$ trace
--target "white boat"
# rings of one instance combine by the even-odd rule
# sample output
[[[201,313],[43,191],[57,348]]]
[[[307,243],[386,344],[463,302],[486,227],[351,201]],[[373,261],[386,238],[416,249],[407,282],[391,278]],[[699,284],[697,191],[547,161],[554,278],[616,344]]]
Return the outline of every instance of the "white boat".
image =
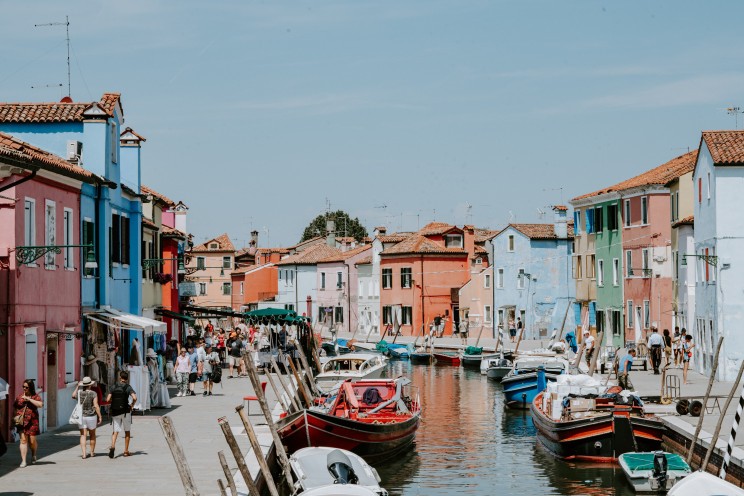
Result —
[[[513,366],[513,362],[505,358],[500,358],[496,359],[491,359],[487,360],[486,374],[489,379],[500,381],[510,372]]]
[[[658,492],[665,493],[683,478],[691,474],[691,468],[680,455],[661,451],[654,452],[630,452],[621,454],[617,459],[627,479],[636,492],[654,493]]]
[[[290,465],[296,478],[294,495],[313,496],[387,496],[388,492],[379,485],[380,478],[376,470],[365,462],[361,457],[349,451],[327,447],[308,447],[296,451],[290,458]]]
[[[316,375],[316,382],[321,389],[326,390],[331,389],[334,385],[347,379],[372,379],[380,377],[385,366],[387,360],[383,355],[372,353],[349,353],[330,358],[326,363],[322,364],[322,371]]]
[[[744,490],[716,476],[706,472],[695,472],[675,484],[668,492],[668,496],[710,496],[714,495],[737,496],[744,496]]]

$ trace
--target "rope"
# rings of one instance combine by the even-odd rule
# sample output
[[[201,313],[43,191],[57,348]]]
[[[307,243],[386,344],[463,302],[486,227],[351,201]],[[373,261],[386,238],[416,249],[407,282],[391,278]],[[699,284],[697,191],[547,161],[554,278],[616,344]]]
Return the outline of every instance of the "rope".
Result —
[[[727,451],[724,457],[719,476],[721,479],[725,480],[727,468],[729,464],[735,440],[736,435],[744,408],[744,386],[743,386],[738,406],[736,412],[734,422],[732,426],[729,441],[727,447]]]

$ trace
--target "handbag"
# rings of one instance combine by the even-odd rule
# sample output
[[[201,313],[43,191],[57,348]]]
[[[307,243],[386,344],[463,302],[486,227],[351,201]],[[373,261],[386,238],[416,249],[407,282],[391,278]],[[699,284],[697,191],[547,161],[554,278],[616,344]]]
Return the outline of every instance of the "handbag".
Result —
[[[23,409],[21,413],[17,414],[13,417],[13,425],[19,427],[23,427],[25,423],[25,418],[24,420],[26,410],[27,408],[27,404]]]
[[[77,403],[72,412],[69,419],[69,424],[78,425],[82,425],[83,421],[82,420],[82,405],[80,401],[80,398],[82,391],[78,391],[77,398]]]

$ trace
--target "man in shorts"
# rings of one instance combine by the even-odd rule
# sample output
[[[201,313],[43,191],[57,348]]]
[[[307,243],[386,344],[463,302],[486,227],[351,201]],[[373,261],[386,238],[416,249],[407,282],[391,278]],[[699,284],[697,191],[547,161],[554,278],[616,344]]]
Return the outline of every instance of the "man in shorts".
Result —
[[[626,355],[622,357],[619,363],[618,378],[618,384],[625,390],[634,391],[634,386],[630,380],[629,376],[636,354],[636,350],[631,348],[628,351]]]
[[[120,432],[124,432],[125,436],[125,450],[122,456],[130,456],[129,447],[131,435],[132,409],[137,400],[137,396],[128,381],[129,375],[128,371],[119,371],[119,382],[112,387],[107,397],[106,401],[110,403],[110,414],[112,418],[113,431],[109,451],[109,458],[114,458],[116,440]],[[130,397],[133,400],[129,402]]]
[[[228,377],[231,378],[237,377],[237,375],[233,375],[233,370],[235,370],[236,374],[240,374],[241,357],[242,349],[242,340],[237,335],[228,340],[228,357],[229,373]]]

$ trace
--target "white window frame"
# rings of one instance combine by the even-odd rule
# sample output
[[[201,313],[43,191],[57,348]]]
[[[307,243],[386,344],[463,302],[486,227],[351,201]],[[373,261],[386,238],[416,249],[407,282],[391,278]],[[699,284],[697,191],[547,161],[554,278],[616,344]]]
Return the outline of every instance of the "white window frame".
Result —
[[[484,323],[491,323],[492,321],[492,309],[491,305],[484,305]]]
[[[56,229],[57,225],[56,218],[56,202],[45,198],[44,219],[45,241],[45,246],[57,245],[56,238]],[[46,270],[56,270],[56,255],[53,251],[49,251],[44,256],[44,265]],[[50,207],[51,209],[51,223],[54,224],[50,226]]]
[[[63,210],[63,245],[70,245],[74,244],[74,213],[71,208],[65,207]],[[63,249],[64,261],[64,268],[67,270],[74,270],[75,266],[73,252],[73,248],[69,247]]]
[[[230,256],[223,256],[222,259],[222,268],[225,269],[231,269],[232,267],[232,261]]]
[[[482,257],[477,257],[474,262],[475,265],[482,265],[483,261]]]
[[[650,277],[650,272],[649,274],[650,268],[649,249],[645,247],[642,251],[642,277],[646,278]]]
[[[486,289],[490,289],[491,285],[491,275],[489,274],[484,274],[484,288]]]
[[[320,289],[323,290],[326,288],[326,274],[325,272],[321,272],[320,275]]]
[[[460,234],[446,234],[444,237],[445,247],[450,248],[463,248],[463,236]]]
[[[504,287],[504,268],[498,268],[497,271],[496,284],[496,288],[501,289],[505,288]]]
[[[199,296],[206,296],[207,294],[207,283],[199,283]]]
[[[633,300],[627,300],[627,326],[629,328],[633,328],[634,326],[634,311]]]
[[[613,258],[613,286],[619,286],[619,274],[620,270],[619,259],[617,258]]]
[[[645,329],[649,329],[650,327],[650,300],[643,300],[643,328]]]
[[[412,288],[413,284],[413,278],[412,267],[401,267],[401,288],[407,289]],[[404,272],[405,269],[408,272]]]
[[[624,202],[624,213],[623,218],[624,216],[623,223],[624,227],[631,227],[631,206],[630,199],[625,199]]]
[[[239,293],[241,296],[244,295],[244,282],[240,282],[239,287]]]
[[[604,275],[603,271],[604,265],[604,261],[603,259],[599,259],[598,261],[597,259],[597,283],[598,287],[603,287],[604,285]]]
[[[626,277],[631,277],[635,274],[633,274],[632,261],[632,251],[630,250],[626,250],[625,253],[626,271]]]
[[[337,274],[336,289],[340,289],[339,290],[343,288],[343,277],[342,272],[338,271]]]
[[[232,286],[231,282],[223,282],[221,286],[221,292],[222,296],[231,296],[232,294]]]
[[[38,361],[39,357],[39,337],[37,332],[37,328],[24,328],[24,335],[25,376],[24,379],[32,379],[37,384],[39,384],[38,377],[38,373],[39,365]],[[30,349],[28,345],[34,345],[30,347]]]
[[[526,287],[524,282],[526,277],[525,274],[526,272],[524,268],[520,268],[518,269],[517,278],[517,289],[523,290]]]
[[[649,218],[648,197],[643,195],[641,198],[641,225],[649,225]]]
[[[707,200],[710,201],[711,197],[711,173],[709,172],[707,172]]]

